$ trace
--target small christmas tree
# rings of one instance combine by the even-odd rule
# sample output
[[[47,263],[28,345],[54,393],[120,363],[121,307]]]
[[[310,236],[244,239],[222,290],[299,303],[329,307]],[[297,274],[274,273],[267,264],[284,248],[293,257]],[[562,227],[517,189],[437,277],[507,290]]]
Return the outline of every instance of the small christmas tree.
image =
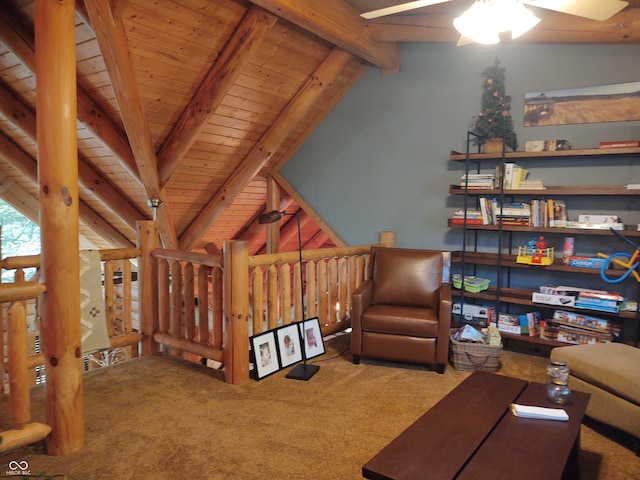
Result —
[[[481,74],[483,78],[482,108],[475,121],[473,132],[477,135],[477,143],[483,143],[490,138],[497,138],[504,139],[506,145],[515,151],[517,148],[517,136],[513,129],[513,123],[510,111],[511,107],[511,96],[506,95],[505,78],[505,74],[506,68],[499,66],[499,60],[496,59],[495,64],[485,69]]]

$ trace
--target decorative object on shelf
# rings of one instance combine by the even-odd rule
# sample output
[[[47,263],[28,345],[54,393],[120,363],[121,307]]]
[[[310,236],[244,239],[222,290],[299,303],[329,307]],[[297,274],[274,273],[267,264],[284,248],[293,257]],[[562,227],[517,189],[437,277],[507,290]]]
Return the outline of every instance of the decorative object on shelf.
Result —
[[[628,243],[634,248],[633,254],[628,254],[624,252],[617,252],[611,255],[606,255],[602,253],[598,253],[598,256],[606,259],[601,268],[601,278],[608,283],[620,283],[632,274],[637,281],[640,282],[640,275],[638,272],[638,268],[640,265],[640,245],[637,245],[628,238],[612,228],[609,230]],[[608,275],[608,270],[611,263],[612,263],[626,269],[626,272],[619,276],[612,277]]]
[[[511,115],[511,96],[506,95],[505,77],[506,68],[500,66],[499,60],[497,58],[494,65],[486,68],[481,74],[483,78],[483,88],[481,110],[475,118],[473,132],[476,136],[475,141],[486,146],[489,139],[504,139],[505,145],[515,151],[517,147],[517,136],[513,128],[513,121]],[[502,152],[502,147],[498,152],[494,151],[492,153]]]
[[[551,265],[554,261],[555,247],[547,247],[543,236],[539,236],[537,240],[535,239],[530,240],[528,246],[519,246],[518,249],[517,263],[536,265]]]

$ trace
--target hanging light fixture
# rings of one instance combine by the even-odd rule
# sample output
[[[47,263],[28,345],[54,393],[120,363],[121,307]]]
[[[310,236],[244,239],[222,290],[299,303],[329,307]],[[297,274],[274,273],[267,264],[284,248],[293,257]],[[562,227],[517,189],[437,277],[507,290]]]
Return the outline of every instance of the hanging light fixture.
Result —
[[[472,6],[453,22],[455,28],[465,37],[477,43],[486,44],[495,44],[500,41],[499,34],[502,32],[511,31],[513,40],[535,26],[540,20],[518,0],[476,0]]]

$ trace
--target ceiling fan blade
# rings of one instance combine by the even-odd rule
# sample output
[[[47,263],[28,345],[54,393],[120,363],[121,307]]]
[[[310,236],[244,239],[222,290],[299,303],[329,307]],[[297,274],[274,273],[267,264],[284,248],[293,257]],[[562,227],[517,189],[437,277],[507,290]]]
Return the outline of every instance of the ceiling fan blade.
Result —
[[[521,0],[521,3],[550,10],[600,21],[606,20],[617,13],[628,5],[628,1],[614,0]]]
[[[362,13],[360,16],[368,20],[380,17],[424,7],[446,2],[451,0],[417,0],[384,8]]]

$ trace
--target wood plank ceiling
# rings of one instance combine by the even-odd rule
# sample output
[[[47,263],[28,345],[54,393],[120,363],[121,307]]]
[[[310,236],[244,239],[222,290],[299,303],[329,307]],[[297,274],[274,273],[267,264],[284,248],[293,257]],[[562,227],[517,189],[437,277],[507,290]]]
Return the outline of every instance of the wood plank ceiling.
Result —
[[[392,73],[400,68],[398,41],[455,42],[459,38],[450,22],[470,5],[470,0],[456,0],[366,23],[358,14],[402,1],[364,0],[76,0],[78,110],[78,157],[81,233],[101,249],[135,244],[135,221],[153,218],[148,198],[160,198],[164,204],[157,210],[162,239],[167,247],[198,251],[221,249],[224,239],[247,239],[252,255],[265,250],[266,230],[256,219],[269,205],[294,213],[300,210],[305,249],[344,243],[277,172],[307,137],[371,65]],[[30,0],[3,0],[0,4],[0,196],[34,221],[38,220],[37,157],[35,107],[34,1]],[[633,0],[627,8],[605,23],[536,9],[543,22],[519,42],[603,43],[638,43],[640,0]],[[280,251],[294,250],[297,246],[295,216],[281,220]]]

